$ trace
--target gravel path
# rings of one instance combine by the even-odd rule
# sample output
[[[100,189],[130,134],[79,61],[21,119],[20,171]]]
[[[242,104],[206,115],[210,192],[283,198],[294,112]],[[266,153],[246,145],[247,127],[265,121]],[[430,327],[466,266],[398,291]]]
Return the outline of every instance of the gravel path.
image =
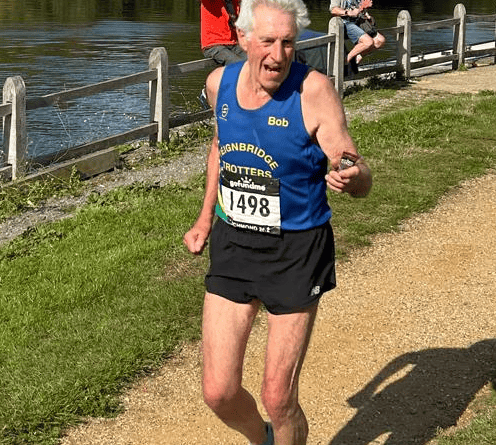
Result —
[[[434,210],[405,222],[400,233],[376,236],[371,247],[354,253],[348,262],[338,264],[338,288],[323,298],[311,344],[301,378],[301,400],[310,424],[309,445],[359,445],[387,443],[391,445],[426,444],[440,427],[445,428],[463,421],[470,415],[469,402],[485,388],[496,368],[496,297],[496,171],[483,177],[467,182],[442,199]],[[138,382],[124,397],[125,412],[115,419],[91,419],[85,424],[70,430],[62,440],[61,445],[135,445],[245,444],[243,438],[225,427],[203,404],[200,392],[200,345],[185,346],[156,373]],[[418,80],[413,94],[449,89],[450,82],[459,90],[496,89],[496,66],[489,66],[462,73],[449,73]],[[265,318],[260,315],[247,349],[245,384],[256,396],[260,388],[266,330]]]

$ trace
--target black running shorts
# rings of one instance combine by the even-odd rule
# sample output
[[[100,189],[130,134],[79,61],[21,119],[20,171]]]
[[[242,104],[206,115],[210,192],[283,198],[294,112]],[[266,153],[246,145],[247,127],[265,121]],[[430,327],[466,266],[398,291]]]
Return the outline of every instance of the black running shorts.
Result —
[[[279,235],[262,234],[233,227],[219,219],[215,224],[211,233],[210,254],[210,268],[206,276],[205,281],[207,291],[238,303],[248,303],[254,299],[259,299],[271,314],[281,314],[298,312],[316,303],[325,292],[336,287],[334,241],[332,228],[330,222],[313,229],[302,231],[284,231]]]

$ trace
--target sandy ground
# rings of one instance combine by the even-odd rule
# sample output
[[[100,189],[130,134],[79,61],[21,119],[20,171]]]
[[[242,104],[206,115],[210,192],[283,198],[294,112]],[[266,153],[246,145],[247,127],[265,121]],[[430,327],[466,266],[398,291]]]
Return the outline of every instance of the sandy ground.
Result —
[[[406,221],[399,233],[382,235],[375,238],[371,247],[354,253],[349,262],[338,264],[338,287],[323,298],[311,344],[301,376],[301,402],[310,423],[309,445],[427,444],[440,427],[446,428],[461,422],[470,415],[470,401],[485,388],[496,370],[496,172],[492,171],[486,176],[467,182],[442,199],[433,211]],[[223,425],[203,404],[200,389],[200,344],[185,346],[156,373],[138,382],[124,397],[125,412],[115,419],[89,419],[87,423],[68,431],[61,443],[65,445],[132,445],[247,444],[246,440]],[[429,76],[418,80],[414,88],[466,92],[496,88],[496,69],[494,65],[466,71]],[[247,351],[244,385],[259,399],[266,331],[265,318],[259,315]]]
[[[441,74],[428,75],[418,78],[418,83],[417,88],[450,92],[451,93],[476,93],[485,90],[496,90],[496,70],[495,65],[488,65],[483,62],[479,62],[481,66],[474,67],[465,71],[451,71]]]

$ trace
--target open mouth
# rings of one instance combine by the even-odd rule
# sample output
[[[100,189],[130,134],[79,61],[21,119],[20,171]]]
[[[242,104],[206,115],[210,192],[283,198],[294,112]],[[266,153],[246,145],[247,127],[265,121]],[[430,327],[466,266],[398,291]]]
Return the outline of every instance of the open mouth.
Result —
[[[282,67],[268,66],[266,64],[265,68],[269,73],[278,74],[282,72]]]

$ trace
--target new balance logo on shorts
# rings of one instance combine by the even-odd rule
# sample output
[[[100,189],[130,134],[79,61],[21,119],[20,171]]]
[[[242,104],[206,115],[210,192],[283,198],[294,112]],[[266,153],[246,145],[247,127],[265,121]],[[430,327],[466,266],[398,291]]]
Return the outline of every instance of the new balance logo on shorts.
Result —
[[[311,296],[315,296],[320,294],[320,286],[316,286],[314,287],[313,287],[310,294]]]

